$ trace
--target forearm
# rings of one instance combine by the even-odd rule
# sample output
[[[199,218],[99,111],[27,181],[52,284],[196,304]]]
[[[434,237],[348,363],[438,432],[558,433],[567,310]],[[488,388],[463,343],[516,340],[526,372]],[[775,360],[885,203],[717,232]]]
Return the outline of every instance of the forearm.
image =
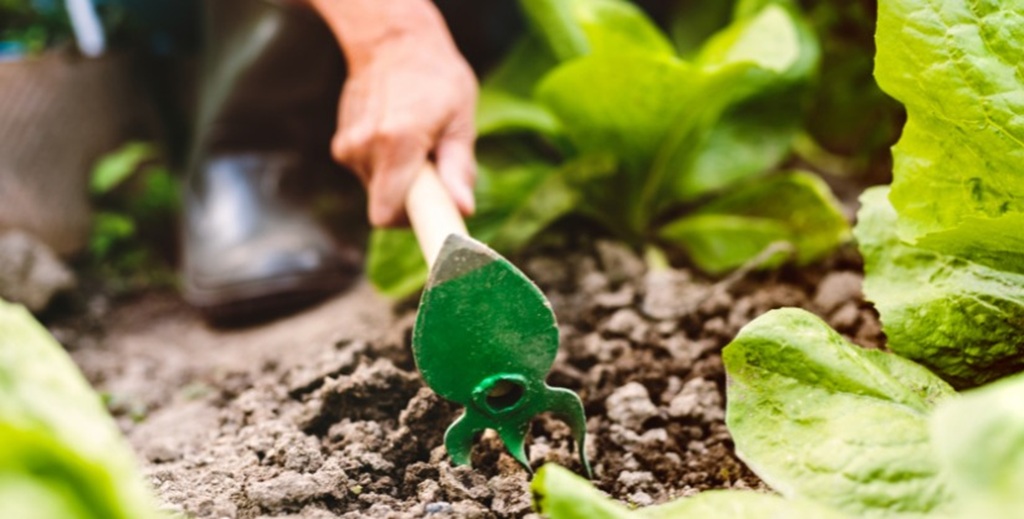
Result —
[[[369,61],[379,46],[411,39],[421,45],[438,46],[455,51],[454,46],[442,16],[430,0],[308,0],[309,4],[320,14],[335,35],[345,53],[351,68],[358,68]]]

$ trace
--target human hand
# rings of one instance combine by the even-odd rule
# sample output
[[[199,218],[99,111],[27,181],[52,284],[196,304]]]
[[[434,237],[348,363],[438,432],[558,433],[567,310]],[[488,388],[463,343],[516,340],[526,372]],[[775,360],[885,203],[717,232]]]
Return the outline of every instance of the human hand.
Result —
[[[458,52],[434,6],[425,0],[370,1],[391,6],[392,11],[382,18],[379,11],[372,24],[393,26],[370,37],[355,38],[352,33],[341,35],[349,26],[344,23],[336,31],[348,58],[349,74],[341,96],[338,127],[332,143],[332,152],[336,160],[352,169],[367,186],[369,200],[369,219],[374,226],[393,226],[405,222],[404,200],[409,187],[428,160],[434,160],[441,180],[461,212],[466,216],[474,211],[473,185],[477,174],[473,147],[475,136],[474,117],[478,86],[470,67]],[[344,22],[370,14],[376,7],[370,5],[361,13],[348,13]],[[330,6],[353,5],[350,1],[330,2]],[[397,13],[393,10],[404,5],[410,10]]]

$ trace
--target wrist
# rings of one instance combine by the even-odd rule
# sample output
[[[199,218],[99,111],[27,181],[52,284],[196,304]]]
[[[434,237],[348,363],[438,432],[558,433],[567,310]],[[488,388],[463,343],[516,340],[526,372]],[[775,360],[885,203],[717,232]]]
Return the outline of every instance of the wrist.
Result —
[[[310,0],[310,4],[323,18],[339,42],[346,56],[350,69],[356,70],[364,66],[385,48],[396,46],[435,47],[442,51],[449,50],[456,52],[445,22],[438,10],[429,0]]]

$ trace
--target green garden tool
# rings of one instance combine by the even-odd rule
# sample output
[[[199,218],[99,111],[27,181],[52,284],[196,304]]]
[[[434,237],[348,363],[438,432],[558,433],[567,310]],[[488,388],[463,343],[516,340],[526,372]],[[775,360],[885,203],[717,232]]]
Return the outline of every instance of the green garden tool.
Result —
[[[465,406],[465,412],[447,429],[444,445],[455,464],[469,464],[474,436],[486,428],[496,430],[513,457],[530,471],[524,444],[531,419],[541,412],[551,411],[569,425],[583,465],[589,476],[591,472],[584,448],[585,420],[581,399],[570,390],[548,386],[544,381],[558,350],[558,330],[552,309],[540,290],[518,269],[489,247],[469,237],[462,219],[432,167],[428,166],[416,179],[406,199],[407,213],[430,269],[430,276],[421,299],[413,336],[413,352],[418,367],[428,385],[441,396]]]

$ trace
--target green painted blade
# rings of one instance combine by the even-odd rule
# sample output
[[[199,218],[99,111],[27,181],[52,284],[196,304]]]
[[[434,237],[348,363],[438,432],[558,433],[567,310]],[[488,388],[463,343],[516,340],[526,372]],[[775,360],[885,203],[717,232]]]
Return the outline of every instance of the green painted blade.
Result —
[[[574,431],[583,465],[589,470],[583,447],[585,421],[578,396],[566,390],[554,390],[543,383],[558,350],[558,328],[551,307],[539,289],[518,269],[484,244],[465,236],[450,235],[442,247],[422,297],[413,336],[413,352],[418,367],[428,385],[441,396],[466,406],[466,412],[446,433],[446,445],[455,463],[468,463],[474,434],[485,428],[497,430],[513,456],[529,469],[523,443],[531,418],[539,413],[550,410],[563,414]],[[565,392],[573,397],[578,405],[565,404]],[[557,399],[551,397],[553,390],[562,396]]]

